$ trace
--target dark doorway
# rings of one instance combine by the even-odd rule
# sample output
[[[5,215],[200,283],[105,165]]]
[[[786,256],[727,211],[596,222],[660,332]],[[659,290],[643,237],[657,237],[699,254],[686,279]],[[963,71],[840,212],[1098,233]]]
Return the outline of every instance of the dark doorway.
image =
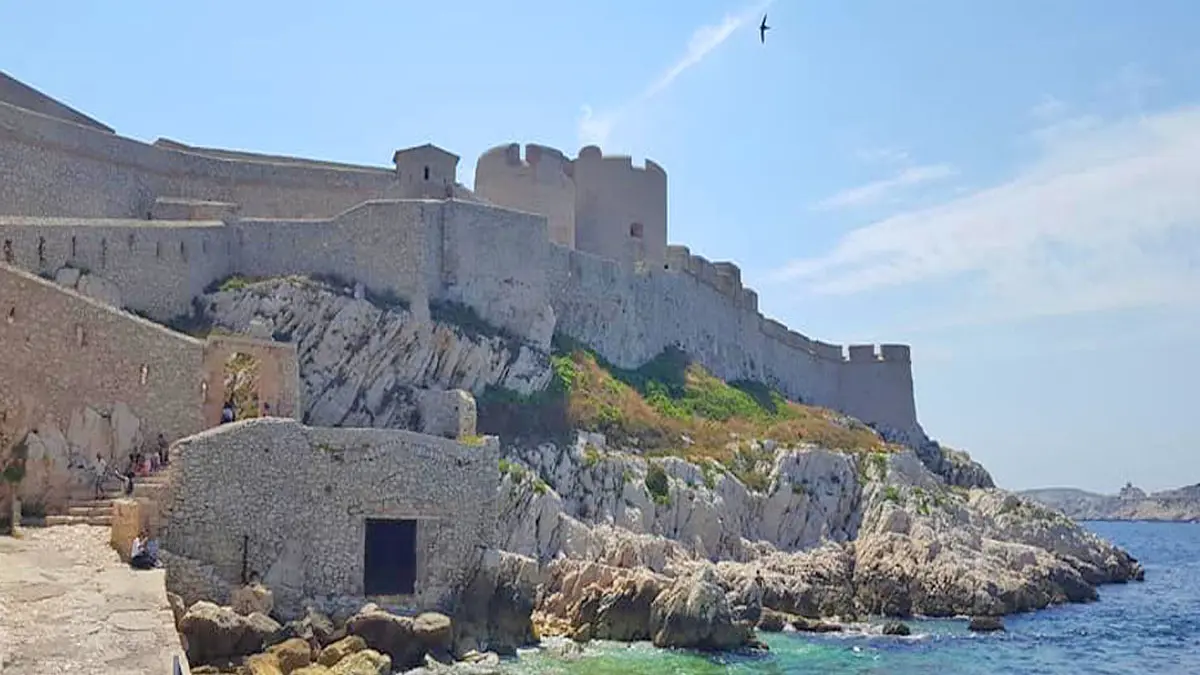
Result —
[[[417,524],[416,520],[387,520],[367,519],[366,524],[364,559],[364,595],[412,595],[415,591],[416,567],[416,544]]]

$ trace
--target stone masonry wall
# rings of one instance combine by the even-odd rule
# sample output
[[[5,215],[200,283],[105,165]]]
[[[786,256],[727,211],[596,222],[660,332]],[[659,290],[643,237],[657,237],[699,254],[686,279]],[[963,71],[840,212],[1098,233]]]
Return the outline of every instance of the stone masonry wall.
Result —
[[[155,222],[132,220],[0,216],[1,261],[37,274],[50,275],[65,265],[86,270],[113,282],[120,290],[123,304],[162,322],[189,311],[192,300],[214,281],[228,276],[233,270],[233,251],[226,226],[220,222]]]
[[[158,197],[197,199],[238,204],[243,216],[277,218],[330,217],[365,200],[403,197],[395,172],[385,168],[373,169],[218,157],[151,145],[0,102],[0,215],[72,216],[146,219]]]
[[[142,436],[153,439],[159,431],[171,439],[190,434],[203,428],[201,407],[204,343],[106,306],[27,273],[0,264],[0,354],[4,354],[0,375],[0,393],[31,398],[43,414],[53,417],[58,429],[68,429],[72,414],[89,407],[105,411],[124,403],[142,423]]]
[[[174,446],[165,510],[164,549],[213,570],[227,584],[241,581],[244,542],[248,570],[259,573],[285,607],[315,596],[363,596],[365,528],[367,518],[394,518],[418,520],[416,596],[401,600],[416,607],[440,607],[451,601],[478,559],[481,550],[494,543],[499,447],[494,438],[477,447],[413,432],[393,430],[306,427],[292,420],[259,419],[222,426],[180,441]]]

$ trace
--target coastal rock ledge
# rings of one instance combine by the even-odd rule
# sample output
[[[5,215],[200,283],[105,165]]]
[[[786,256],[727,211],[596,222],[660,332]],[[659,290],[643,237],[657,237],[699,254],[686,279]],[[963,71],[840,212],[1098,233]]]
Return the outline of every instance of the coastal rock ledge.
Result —
[[[1095,601],[1098,585],[1144,579],[1139,561],[1059,513],[997,488],[951,488],[928,470],[911,449],[887,453],[841,453],[813,447],[775,449],[765,490],[752,491],[730,473],[718,473],[678,458],[649,459],[632,452],[597,451],[598,434],[581,434],[574,445],[508,449],[507,470],[500,485],[502,547],[540,569],[535,619],[543,635],[561,634],[581,639],[650,640],[663,645],[726,649],[753,644],[753,635],[739,631],[760,621],[777,622],[779,612],[794,624],[830,630],[868,615],[895,617],[1001,616],[1062,603]],[[654,607],[678,606],[683,587],[697,602],[704,597],[712,634],[667,630]],[[652,495],[645,482],[650,467],[661,467],[668,477],[666,494]],[[719,587],[724,601],[717,601],[709,584]],[[701,591],[693,580],[706,580]]]

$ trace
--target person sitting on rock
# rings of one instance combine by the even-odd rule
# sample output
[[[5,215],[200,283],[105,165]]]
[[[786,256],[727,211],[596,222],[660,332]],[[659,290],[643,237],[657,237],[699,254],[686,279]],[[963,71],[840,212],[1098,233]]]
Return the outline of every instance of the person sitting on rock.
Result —
[[[149,537],[147,532],[144,529],[134,540],[131,547],[131,556],[130,563],[133,568],[138,569],[150,569],[154,567],[154,561],[147,546]]]
[[[236,412],[234,404],[232,400],[227,400],[222,410],[221,424],[231,423],[236,420]]]
[[[144,529],[134,540],[131,549],[131,558],[130,563],[133,568],[142,570],[151,569],[157,566],[158,545],[157,540],[151,537],[149,531]]]

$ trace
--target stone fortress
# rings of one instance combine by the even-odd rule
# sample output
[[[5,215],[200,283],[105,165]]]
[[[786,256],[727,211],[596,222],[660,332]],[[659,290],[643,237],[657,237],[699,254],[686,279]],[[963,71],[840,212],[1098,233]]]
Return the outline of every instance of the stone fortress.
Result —
[[[22,83],[0,74],[0,263],[49,278],[65,267],[84,270],[96,293],[79,290],[162,323],[192,312],[193,300],[214,283],[230,276],[320,275],[362,283],[367,292],[405,302],[417,318],[428,317],[431,303],[458,303],[515,337],[547,349],[555,331],[585,343],[619,367],[636,367],[675,344],[722,378],[765,381],[797,400],[839,410],[877,426],[923,436],[916,417],[908,346],[836,345],[807,337],[758,313],[756,292],[743,286],[737,265],[711,261],[667,242],[667,184],[665,171],[651,161],[637,168],[628,156],[605,156],[597,147],[584,147],[575,160],[542,145],[504,145],[488,151],[477,162],[474,191],[456,183],[458,156],[428,144],[395,152],[392,167],[371,167],[189,146],[162,138],[150,144],[130,139]],[[3,311],[28,321],[55,322],[27,298],[5,294]],[[136,356],[145,350],[139,339],[110,347]]]

